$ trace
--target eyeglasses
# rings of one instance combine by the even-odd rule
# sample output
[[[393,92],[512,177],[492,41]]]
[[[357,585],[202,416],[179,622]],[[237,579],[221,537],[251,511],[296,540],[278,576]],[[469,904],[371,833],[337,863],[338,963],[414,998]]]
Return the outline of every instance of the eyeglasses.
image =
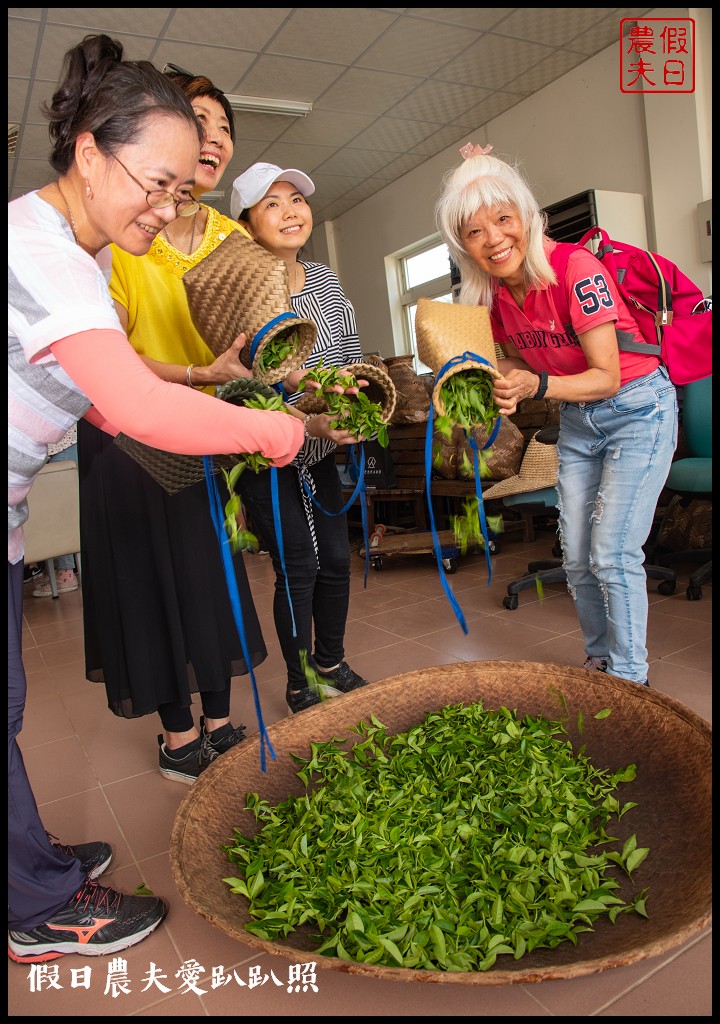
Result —
[[[167,62],[162,69],[162,74],[175,74],[191,78],[197,77],[193,73],[186,70],[173,63]]]
[[[174,204],[179,217],[186,217],[194,215],[200,208],[200,203],[193,199],[184,198],[178,199],[171,192],[164,190],[147,190],[144,186],[128,169],[117,156],[113,154],[113,158],[117,161],[127,174],[145,193],[148,206],[154,209],[162,209]]]

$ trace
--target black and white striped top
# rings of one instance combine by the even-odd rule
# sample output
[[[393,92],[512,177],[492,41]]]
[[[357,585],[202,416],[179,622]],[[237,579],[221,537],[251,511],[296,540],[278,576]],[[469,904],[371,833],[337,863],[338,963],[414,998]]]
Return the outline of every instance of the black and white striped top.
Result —
[[[300,293],[291,295],[290,303],[292,310],[300,316],[313,321],[317,326],[317,342],[310,356],[303,365],[308,368],[317,365],[321,358],[325,367],[340,366],[362,361],[362,352],[359,341],[354,309],[345,294],[335,273],[324,264],[301,261],[305,274],[305,285]]]

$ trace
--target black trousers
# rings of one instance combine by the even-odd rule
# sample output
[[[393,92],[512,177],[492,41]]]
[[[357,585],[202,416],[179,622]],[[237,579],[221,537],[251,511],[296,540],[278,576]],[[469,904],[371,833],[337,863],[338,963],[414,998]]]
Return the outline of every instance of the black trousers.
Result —
[[[318,550],[316,554],[302,496],[299,474],[294,465],[277,470],[279,503],[287,578],[292,604],[292,615],[288,600],[285,576],[282,569],[273,515],[270,470],[257,473],[246,470],[239,479],[237,489],[249,516],[268,548],[275,572],[274,619],[279,642],[287,667],[289,687],[295,690],[307,685],[299,654],[304,650],[323,668],[334,666],[344,659],[344,637],[349,604],[350,555],[346,515],[327,515],[313,504],[313,514]],[[333,451],[310,468],[316,490],[315,499],[326,512],[337,513],[344,505]],[[297,633],[293,637],[293,614]]]

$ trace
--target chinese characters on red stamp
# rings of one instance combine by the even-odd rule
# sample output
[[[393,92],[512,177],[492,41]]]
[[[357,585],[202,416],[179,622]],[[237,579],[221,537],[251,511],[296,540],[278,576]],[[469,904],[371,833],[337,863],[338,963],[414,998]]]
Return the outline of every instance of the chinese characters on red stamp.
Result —
[[[640,19],[622,19],[620,23],[620,86],[623,93],[692,93],[695,89],[695,21],[691,18],[644,18]]]

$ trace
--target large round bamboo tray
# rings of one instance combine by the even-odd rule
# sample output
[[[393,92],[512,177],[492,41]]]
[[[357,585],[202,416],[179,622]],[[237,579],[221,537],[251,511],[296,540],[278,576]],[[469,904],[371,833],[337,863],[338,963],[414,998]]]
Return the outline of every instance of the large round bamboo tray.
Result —
[[[258,737],[250,738],[221,757],[202,774],[178,808],[171,839],[171,866],[178,889],[187,903],[211,923],[248,946],[296,962],[315,962],[317,967],[386,980],[473,985],[523,984],[583,976],[666,953],[707,927],[711,917],[711,727],[695,713],[661,693],[596,672],[541,663],[488,661],[427,668],[380,681],[268,727],[276,758],[261,772]],[[613,925],[606,918],[596,922],[594,931],[580,935],[577,945],[566,942],[553,949],[536,950],[517,960],[503,955],[488,972],[438,972],[356,963],[316,955],[309,934],[298,931],[282,942],[263,941],[243,929],[249,918],[246,899],[231,892],[222,879],[235,872],[219,845],[231,839],[235,826],[250,836],[256,832],[255,819],[245,808],[246,792],[256,792],[273,804],[304,790],[289,754],[309,755],[309,743],[339,736],[372,713],[394,733],[405,730],[442,706],[480,700],[488,710],[505,706],[524,714],[564,720],[563,698],[569,715],[566,725],[577,750],[583,742],[593,764],[609,770],[637,764],[637,779],[622,786],[622,800],[638,802],[610,831],[621,841],[636,832],[639,846],[651,848],[649,856],[633,875],[633,889],[648,887],[648,920],[633,913],[620,914]],[[593,716],[608,707],[613,713],[599,722]],[[576,724],[582,712],[584,733],[580,739]]]

